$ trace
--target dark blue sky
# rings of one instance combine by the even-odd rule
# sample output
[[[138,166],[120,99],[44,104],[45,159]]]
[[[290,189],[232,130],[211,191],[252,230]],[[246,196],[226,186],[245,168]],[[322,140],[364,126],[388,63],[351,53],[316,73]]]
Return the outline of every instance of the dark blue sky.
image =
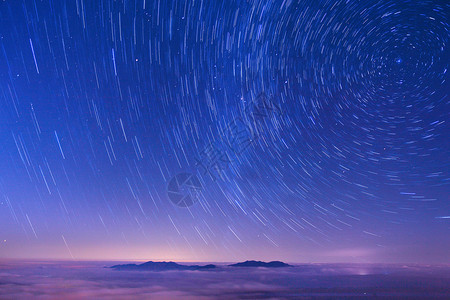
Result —
[[[279,259],[294,262],[324,261],[405,262],[449,263],[450,195],[448,67],[449,55],[449,4],[444,1],[180,1],[47,1],[5,1],[0,2],[0,258],[148,259],[166,259],[198,261],[228,261],[244,259]]]

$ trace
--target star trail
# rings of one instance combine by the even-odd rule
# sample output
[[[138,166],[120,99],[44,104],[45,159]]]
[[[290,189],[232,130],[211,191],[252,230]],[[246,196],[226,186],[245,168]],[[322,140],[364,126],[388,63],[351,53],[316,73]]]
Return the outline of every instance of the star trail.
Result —
[[[0,2],[0,257],[15,258],[116,259],[170,259],[196,261],[230,261],[242,259],[280,259],[297,262],[398,262],[448,262],[450,198],[449,87],[448,77],[450,4],[445,1],[303,1],[107,0],[89,1],[7,0]]]

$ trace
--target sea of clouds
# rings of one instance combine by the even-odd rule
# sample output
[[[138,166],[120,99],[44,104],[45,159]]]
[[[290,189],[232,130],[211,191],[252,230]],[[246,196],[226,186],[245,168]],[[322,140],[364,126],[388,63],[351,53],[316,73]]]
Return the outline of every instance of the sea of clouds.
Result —
[[[144,271],[121,271],[107,268],[118,263],[92,262],[17,262],[9,261],[0,263],[0,299],[28,299],[32,298],[51,299],[101,299],[143,299],[147,298],[156,299],[226,299],[289,298],[302,299],[338,297],[347,299],[364,297],[393,298],[422,298],[447,299],[450,295],[450,266],[422,266],[346,264],[318,264],[298,265],[292,268],[267,269],[263,268],[233,268],[224,266],[216,270],[200,271],[164,271],[160,272]]]

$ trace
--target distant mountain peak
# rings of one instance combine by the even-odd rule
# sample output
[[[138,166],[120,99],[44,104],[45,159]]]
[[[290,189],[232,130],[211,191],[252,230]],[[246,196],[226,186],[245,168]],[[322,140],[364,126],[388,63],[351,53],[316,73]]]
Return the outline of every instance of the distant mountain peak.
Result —
[[[140,264],[131,264],[115,265],[110,268],[120,270],[142,270],[157,271],[180,270],[204,270],[213,269],[217,267],[213,264],[203,265],[204,266],[198,265],[184,265],[173,262],[157,262],[150,261]]]
[[[291,267],[291,265],[284,263],[280,261],[272,261],[267,263],[267,262],[251,260],[247,260],[247,261],[229,265],[229,266],[234,267],[261,267],[272,268],[287,267]]]

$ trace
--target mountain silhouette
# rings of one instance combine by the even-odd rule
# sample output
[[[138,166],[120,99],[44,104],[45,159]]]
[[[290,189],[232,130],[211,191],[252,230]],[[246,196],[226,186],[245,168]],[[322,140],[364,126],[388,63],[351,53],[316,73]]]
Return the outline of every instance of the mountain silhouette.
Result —
[[[180,270],[204,270],[217,269],[218,267],[212,264],[204,265],[184,265],[173,262],[157,262],[150,261],[140,264],[124,264],[111,266],[110,268],[118,270],[140,270],[157,271]],[[227,266],[232,267],[260,267],[271,268],[292,267],[291,265],[278,261],[265,262],[259,261],[252,260],[229,265]]]
[[[216,266],[212,264],[204,265],[203,266],[197,265],[183,265],[173,262],[156,262],[150,261],[145,263],[139,264],[131,264],[115,265],[110,268],[118,270],[145,270],[156,271],[177,270],[207,270],[216,268]]]
[[[257,261],[253,261],[255,260],[248,261],[247,259],[247,261],[239,263],[228,265],[231,267],[259,267],[274,268],[287,267],[291,267],[291,265],[284,263],[280,261],[273,261],[266,263],[267,262]]]

